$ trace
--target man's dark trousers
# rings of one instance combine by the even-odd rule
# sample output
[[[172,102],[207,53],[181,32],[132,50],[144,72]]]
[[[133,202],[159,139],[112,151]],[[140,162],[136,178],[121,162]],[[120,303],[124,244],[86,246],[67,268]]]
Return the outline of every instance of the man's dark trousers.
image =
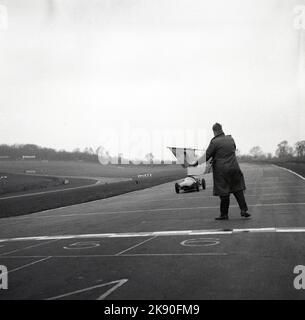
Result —
[[[248,210],[244,195],[244,191],[242,190],[233,193],[237,201],[242,212],[247,212]],[[227,196],[220,196],[221,201],[220,206],[221,216],[228,216],[228,212],[230,203],[230,195],[225,195]]]

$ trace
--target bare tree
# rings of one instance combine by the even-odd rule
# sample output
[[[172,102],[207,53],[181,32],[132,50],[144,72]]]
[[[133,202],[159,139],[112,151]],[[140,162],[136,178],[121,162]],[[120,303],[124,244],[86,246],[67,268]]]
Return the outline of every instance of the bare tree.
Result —
[[[283,159],[288,157],[292,157],[293,153],[293,149],[290,145],[289,147],[288,141],[285,140],[281,142],[277,145],[276,155],[279,156],[277,157]]]
[[[93,153],[94,155],[94,152],[92,148],[90,147],[85,147],[84,151],[83,152],[83,153],[92,155]]]
[[[260,158],[264,155],[262,150],[261,147],[257,146],[255,146],[251,148],[249,152],[250,152],[250,154],[252,157],[258,159],[256,158]]]
[[[145,155],[145,157],[146,161],[150,164],[154,163],[153,162],[154,156],[151,152]]]
[[[304,158],[305,156],[305,140],[301,140],[303,141],[299,141],[295,143],[295,152],[297,157],[300,158]]]

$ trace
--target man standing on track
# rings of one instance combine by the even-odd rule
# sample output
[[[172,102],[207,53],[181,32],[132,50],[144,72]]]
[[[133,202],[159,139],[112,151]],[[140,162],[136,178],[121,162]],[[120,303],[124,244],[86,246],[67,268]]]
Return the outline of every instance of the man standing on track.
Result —
[[[221,124],[217,123],[213,125],[214,138],[211,141],[204,155],[197,160],[194,164],[190,164],[190,166],[196,166],[205,162],[212,158],[213,176],[213,181],[214,185],[213,192],[214,196],[219,196],[221,201],[220,208],[221,215],[214,219],[219,220],[228,220],[228,215],[230,200],[230,194],[233,193],[239,205],[241,212],[241,216],[247,218],[251,216],[248,212],[248,209],[244,195],[244,190],[246,189],[244,177],[237,161],[236,154],[235,156],[236,146],[232,137],[223,133]]]

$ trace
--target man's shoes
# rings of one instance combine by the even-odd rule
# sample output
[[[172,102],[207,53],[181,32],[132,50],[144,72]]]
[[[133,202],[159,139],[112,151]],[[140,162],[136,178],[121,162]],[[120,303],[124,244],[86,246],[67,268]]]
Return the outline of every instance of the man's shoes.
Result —
[[[246,218],[251,217],[251,214],[247,213],[249,212],[243,211],[241,212],[241,216]]]
[[[215,220],[228,220],[228,215],[226,215],[224,216],[216,217]]]

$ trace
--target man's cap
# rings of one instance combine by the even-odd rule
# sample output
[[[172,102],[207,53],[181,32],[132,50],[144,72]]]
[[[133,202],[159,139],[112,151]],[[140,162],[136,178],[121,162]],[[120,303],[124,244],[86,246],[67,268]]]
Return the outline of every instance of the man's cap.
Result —
[[[218,132],[218,131],[222,131],[222,125],[218,123],[215,123],[212,128],[214,132],[215,131]]]

